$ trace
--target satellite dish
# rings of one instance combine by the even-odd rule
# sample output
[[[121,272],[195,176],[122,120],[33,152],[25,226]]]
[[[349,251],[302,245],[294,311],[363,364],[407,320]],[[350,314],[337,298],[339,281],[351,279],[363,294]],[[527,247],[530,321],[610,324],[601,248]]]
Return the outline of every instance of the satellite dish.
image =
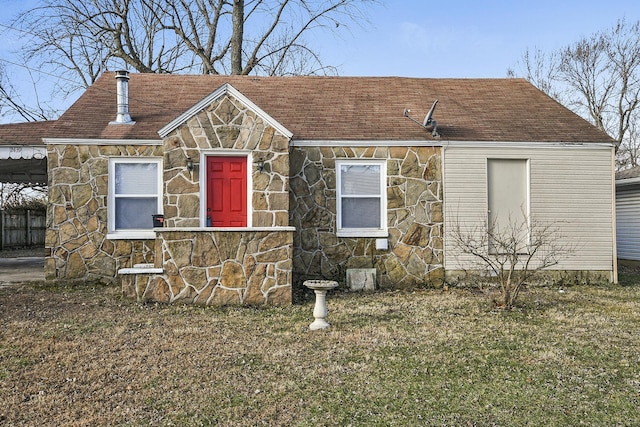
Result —
[[[425,129],[430,126],[432,127],[431,133],[433,137],[438,137],[440,136],[437,131],[437,123],[432,117],[436,107],[438,100],[436,100],[433,104],[425,117],[422,123],[421,123],[409,115],[410,111],[409,109],[405,108],[403,114],[406,117],[425,128]]]
[[[424,119],[423,123],[423,127],[425,127],[425,128],[433,123],[434,123],[432,117],[436,107],[438,100],[436,99]]]

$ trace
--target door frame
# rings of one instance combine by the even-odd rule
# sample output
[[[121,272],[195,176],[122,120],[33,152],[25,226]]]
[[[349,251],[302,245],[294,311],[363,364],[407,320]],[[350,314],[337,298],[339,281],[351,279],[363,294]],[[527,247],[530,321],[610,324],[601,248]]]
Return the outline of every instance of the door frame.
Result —
[[[524,238],[528,247],[531,241],[531,159],[527,157],[487,157],[485,163],[486,193],[486,199],[487,213],[486,217],[487,231],[491,230],[492,215],[490,201],[491,197],[490,166],[491,161],[521,162],[524,163],[524,174],[523,179],[525,188],[523,196],[525,205],[522,213],[524,216],[526,230]],[[497,253],[493,247],[492,249],[491,239],[488,239],[488,246],[489,253]]]
[[[200,193],[199,191],[200,203],[200,217],[199,219],[200,227],[206,228],[206,216],[207,194],[206,181],[207,183],[207,157],[246,157],[247,165],[246,171],[247,173],[247,217],[246,228],[252,228],[253,207],[252,202],[253,186],[252,179],[253,165],[252,152],[245,150],[204,150],[200,152],[199,171]],[[223,227],[231,229],[241,229],[245,227]]]

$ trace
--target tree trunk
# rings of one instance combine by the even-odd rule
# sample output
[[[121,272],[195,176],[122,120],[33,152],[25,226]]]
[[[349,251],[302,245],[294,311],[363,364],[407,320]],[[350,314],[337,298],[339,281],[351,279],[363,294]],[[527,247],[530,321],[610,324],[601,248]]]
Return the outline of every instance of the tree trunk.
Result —
[[[244,17],[244,0],[233,0],[232,23],[231,50],[231,74],[236,75],[242,74],[243,67],[242,66],[242,49],[243,39]]]

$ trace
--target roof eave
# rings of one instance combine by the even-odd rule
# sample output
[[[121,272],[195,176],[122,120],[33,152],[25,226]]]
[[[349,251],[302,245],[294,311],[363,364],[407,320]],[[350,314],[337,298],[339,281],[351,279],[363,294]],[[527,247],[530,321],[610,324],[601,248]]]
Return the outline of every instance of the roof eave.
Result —
[[[290,145],[294,147],[338,146],[343,147],[392,146],[442,146],[442,142],[439,140],[360,140],[335,139],[337,140],[313,139],[299,139],[301,140],[292,139]]]
[[[629,186],[633,185],[640,184],[640,177],[633,177],[635,178],[616,179],[615,182],[616,187],[620,187]]]

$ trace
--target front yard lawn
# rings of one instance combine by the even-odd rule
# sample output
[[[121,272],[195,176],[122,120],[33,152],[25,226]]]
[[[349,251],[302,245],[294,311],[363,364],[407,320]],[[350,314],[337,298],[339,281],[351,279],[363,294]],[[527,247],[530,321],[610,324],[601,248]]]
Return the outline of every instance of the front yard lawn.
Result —
[[[531,288],[522,293],[519,307],[510,312],[493,310],[486,295],[472,289],[385,291],[368,294],[330,292],[328,298],[330,330],[309,332],[313,302],[281,308],[210,308],[176,305],[139,304],[122,298],[117,288],[86,285],[74,288],[24,285],[0,289],[0,398],[0,425],[135,425],[297,425],[412,426],[417,425],[498,426],[640,425],[640,279],[626,277],[626,285]]]

